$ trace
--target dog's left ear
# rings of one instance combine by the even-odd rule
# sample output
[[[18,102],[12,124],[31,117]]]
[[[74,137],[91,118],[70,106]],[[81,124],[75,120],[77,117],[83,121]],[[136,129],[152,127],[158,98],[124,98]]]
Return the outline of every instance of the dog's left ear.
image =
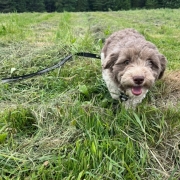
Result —
[[[112,53],[106,57],[106,63],[104,65],[104,69],[108,69],[113,67],[118,58],[119,54],[114,52],[115,53]]]
[[[161,66],[161,69],[158,79],[161,79],[163,75],[166,68],[167,60],[164,55],[161,54],[159,57]]]

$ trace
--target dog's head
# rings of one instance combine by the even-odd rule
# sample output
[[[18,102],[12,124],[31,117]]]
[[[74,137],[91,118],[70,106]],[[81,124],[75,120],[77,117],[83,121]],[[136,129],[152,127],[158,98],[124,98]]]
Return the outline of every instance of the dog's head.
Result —
[[[105,63],[103,67],[105,69],[109,69],[111,73],[113,79],[121,90],[123,90],[127,95],[132,96],[138,96],[146,94],[147,90],[151,87],[152,87],[155,81],[156,80],[161,78],[162,77],[166,67],[166,63],[167,61],[165,57],[161,54],[159,52],[155,46],[152,43],[148,42],[142,47],[133,46],[128,48],[122,48],[111,53],[107,55]]]

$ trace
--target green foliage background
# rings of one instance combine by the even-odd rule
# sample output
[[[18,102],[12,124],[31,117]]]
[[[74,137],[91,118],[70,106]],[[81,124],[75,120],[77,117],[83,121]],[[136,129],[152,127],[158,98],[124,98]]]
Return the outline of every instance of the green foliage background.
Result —
[[[122,10],[137,9],[144,8],[148,9],[163,8],[179,8],[180,6],[180,1],[178,0],[170,0],[172,1],[166,0],[0,0],[0,12],[52,12],[56,11],[59,12],[68,11],[72,12],[87,11],[103,11],[114,10],[112,11]]]

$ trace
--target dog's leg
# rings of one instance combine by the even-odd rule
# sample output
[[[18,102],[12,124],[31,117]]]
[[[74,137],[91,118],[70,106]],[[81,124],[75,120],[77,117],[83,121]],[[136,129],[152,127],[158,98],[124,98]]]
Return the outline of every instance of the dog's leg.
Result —
[[[105,58],[104,53],[101,53],[101,64],[103,64]]]
[[[110,93],[112,98],[118,100],[119,100],[120,92],[117,86],[111,78],[110,73],[109,75],[109,71],[110,70],[106,69],[102,71],[102,75],[105,82]]]
[[[108,69],[103,69],[102,71],[102,76],[106,84],[112,98],[116,100],[119,100],[120,93],[118,88],[117,86],[111,78],[110,73]],[[103,67],[104,62],[105,64],[105,57],[103,51],[101,54],[101,59],[102,69]]]

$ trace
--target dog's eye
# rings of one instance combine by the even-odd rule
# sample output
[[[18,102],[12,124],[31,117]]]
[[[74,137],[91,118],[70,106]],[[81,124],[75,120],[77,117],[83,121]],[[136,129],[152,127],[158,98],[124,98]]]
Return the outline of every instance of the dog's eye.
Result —
[[[123,64],[128,65],[130,62],[130,60],[125,60],[123,63]]]

